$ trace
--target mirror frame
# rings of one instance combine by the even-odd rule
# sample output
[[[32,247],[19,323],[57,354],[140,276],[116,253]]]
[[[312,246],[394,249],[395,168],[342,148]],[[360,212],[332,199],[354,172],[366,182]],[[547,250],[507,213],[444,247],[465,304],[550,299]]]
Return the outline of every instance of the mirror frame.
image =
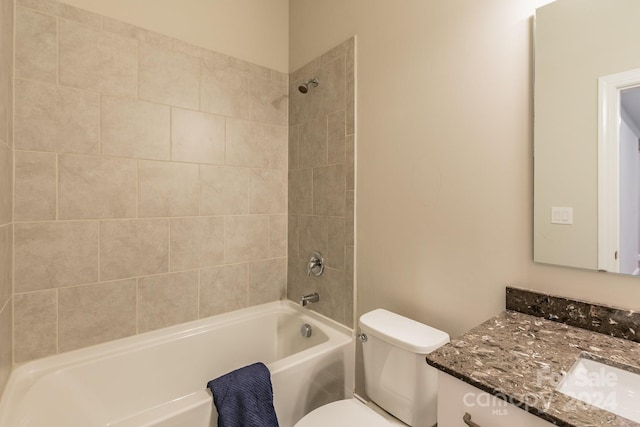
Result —
[[[620,273],[620,258],[618,253],[620,244],[619,209],[620,204],[619,175],[620,147],[619,149],[621,110],[621,91],[627,89],[640,86],[640,68],[598,78],[598,270],[602,271]]]

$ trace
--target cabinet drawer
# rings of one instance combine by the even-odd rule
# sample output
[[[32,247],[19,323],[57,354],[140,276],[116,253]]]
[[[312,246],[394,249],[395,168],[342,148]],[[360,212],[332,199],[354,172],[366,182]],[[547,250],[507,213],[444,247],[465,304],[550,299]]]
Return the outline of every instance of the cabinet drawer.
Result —
[[[550,427],[552,424],[513,405],[499,398],[474,387],[443,372],[438,372],[438,427],[469,427],[462,419],[468,413],[471,417],[470,421],[481,427]]]

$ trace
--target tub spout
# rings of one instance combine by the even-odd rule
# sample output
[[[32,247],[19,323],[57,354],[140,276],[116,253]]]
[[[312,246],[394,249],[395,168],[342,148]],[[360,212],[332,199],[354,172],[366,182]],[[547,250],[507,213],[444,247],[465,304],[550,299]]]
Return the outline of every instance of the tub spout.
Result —
[[[303,307],[307,307],[310,303],[314,303],[318,302],[320,298],[318,293],[316,292],[315,292],[310,294],[302,296],[300,302],[301,306]]]

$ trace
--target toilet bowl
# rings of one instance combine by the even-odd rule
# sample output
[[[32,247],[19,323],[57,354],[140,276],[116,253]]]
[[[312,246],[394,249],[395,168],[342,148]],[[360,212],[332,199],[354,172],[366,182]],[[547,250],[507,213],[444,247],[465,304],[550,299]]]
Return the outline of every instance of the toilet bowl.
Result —
[[[395,426],[432,427],[437,421],[437,371],[426,364],[425,355],[450,341],[449,336],[444,332],[383,309],[378,309],[361,316],[359,324],[362,331],[361,340],[363,344],[365,391],[372,401],[366,404],[355,398],[347,399],[327,404],[309,413],[298,422],[294,427],[388,427]]]
[[[294,426],[297,427],[404,427],[408,426],[389,414],[388,414],[371,402],[366,404],[355,398],[351,398],[330,403],[323,406],[309,413]]]

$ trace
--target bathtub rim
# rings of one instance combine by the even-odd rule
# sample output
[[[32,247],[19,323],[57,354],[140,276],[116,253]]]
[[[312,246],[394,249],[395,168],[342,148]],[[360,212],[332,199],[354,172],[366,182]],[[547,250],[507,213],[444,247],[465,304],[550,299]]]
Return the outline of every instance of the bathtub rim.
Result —
[[[15,367],[12,371],[0,399],[0,410],[34,384],[40,378],[68,367],[81,365],[165,343],[202,333],[264,314],[281,313],[292,314],[317,325],[322,325],[323,332],[328,336],[328,340],[313,347],[275,361],[269,364],[273,374],[284,368],[283,362],[289,360],[303,361],[314,356],[318,347],[324,346],[323,352],[349,341],[354,344],[354,330],[317,312],[302,307],[289,300],[280,300],[212,316],[118,339],[29,361]],[[0,413],[0,422],[5,417]]]

